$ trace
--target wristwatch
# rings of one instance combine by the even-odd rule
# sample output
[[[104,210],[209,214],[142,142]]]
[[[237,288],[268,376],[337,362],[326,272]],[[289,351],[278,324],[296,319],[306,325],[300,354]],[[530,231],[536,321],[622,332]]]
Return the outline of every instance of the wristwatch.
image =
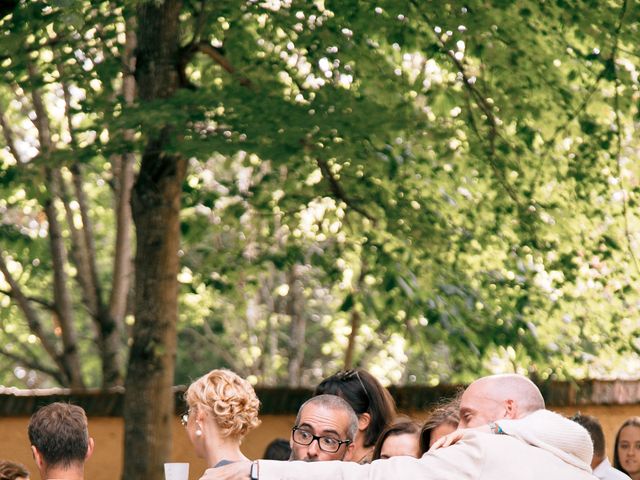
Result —
[[[251,464],[250,470],[250,474],[249,476],[250,480],[258,480],[259,476],[259,466],[258,461],[253,461]]]

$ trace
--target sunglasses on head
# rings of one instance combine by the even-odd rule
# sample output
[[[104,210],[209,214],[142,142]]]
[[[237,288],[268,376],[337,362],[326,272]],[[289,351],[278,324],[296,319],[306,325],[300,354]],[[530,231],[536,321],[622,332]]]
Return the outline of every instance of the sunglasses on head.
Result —
[[[371,401],[370,396],[366,387],[360,376],[358,371],[354,369],[343,371],[337,373],[336,376],[337,379],[343,381],[349,381],[355,377],[358,381],[364,392],[366,397],[369,402]]]

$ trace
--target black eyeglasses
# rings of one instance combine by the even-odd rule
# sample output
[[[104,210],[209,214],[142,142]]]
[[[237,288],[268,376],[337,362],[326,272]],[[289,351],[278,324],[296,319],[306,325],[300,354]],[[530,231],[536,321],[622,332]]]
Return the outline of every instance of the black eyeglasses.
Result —
[[[336,378],[343,381],[349,381],[352,377],[356,377],[363,390],[367,399],[368,403],[370,403],[371,399],[363,381],[362,380],[357,370],[352,369],[352,370],[341,371],[336,374]]]
[[[306,430],[296,426],[292,430],[292,438],[295,443],[306,446],[310,445],[313,441],[317,440],[320,450],[329,453],[336,453],[340,448],[342,444],[350,444],[352,440],[340,440],[327,436],[317,436]]]

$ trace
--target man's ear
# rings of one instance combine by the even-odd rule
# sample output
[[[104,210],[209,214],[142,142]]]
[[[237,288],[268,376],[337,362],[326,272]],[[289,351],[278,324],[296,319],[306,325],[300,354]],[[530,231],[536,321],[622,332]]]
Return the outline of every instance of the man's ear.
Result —
[[[89,439],[87,451],[85,458],[85,461],[89,459],[92,456],[94,449],[95,444],[94,439],[90,437]]]
[[[39,470],[43,469],[44,463],[42,457],[40,453],[34,445],[31,445],[31,449],[33,457],[34,460]]]
[[[347,446],[345,450],[345,454],[343,458],[343,461],[355,461],[353,457],[353,453],[355,448],[355,446],[354,442],[350,442]]]
[[[369,413],[366,412],[359,415],[358,416],[358,429],[359,431],[363,431],[367,429],[371,421],[371,417]]]
[[[291,455],[293,455],[294,444],[293,437],[293,431],[290,435],[289,444],[291,452]]]
[[[517,418],[518,411],[517,410],[517,404],[513,399],[509,399],[505,401],[505,417],[503,418],[513,419]]]

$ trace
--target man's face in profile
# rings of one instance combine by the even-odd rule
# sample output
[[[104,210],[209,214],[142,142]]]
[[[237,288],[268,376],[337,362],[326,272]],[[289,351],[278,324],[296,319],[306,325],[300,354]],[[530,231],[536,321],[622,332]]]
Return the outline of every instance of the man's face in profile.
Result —
[[[506,413],[506,408],[504,403],[493,397],[489,382],[477,382],[470,385],[461,397],[460,410],[460,417],[459,428],[471,428],[485,425],[491,422],[505,417]]]

